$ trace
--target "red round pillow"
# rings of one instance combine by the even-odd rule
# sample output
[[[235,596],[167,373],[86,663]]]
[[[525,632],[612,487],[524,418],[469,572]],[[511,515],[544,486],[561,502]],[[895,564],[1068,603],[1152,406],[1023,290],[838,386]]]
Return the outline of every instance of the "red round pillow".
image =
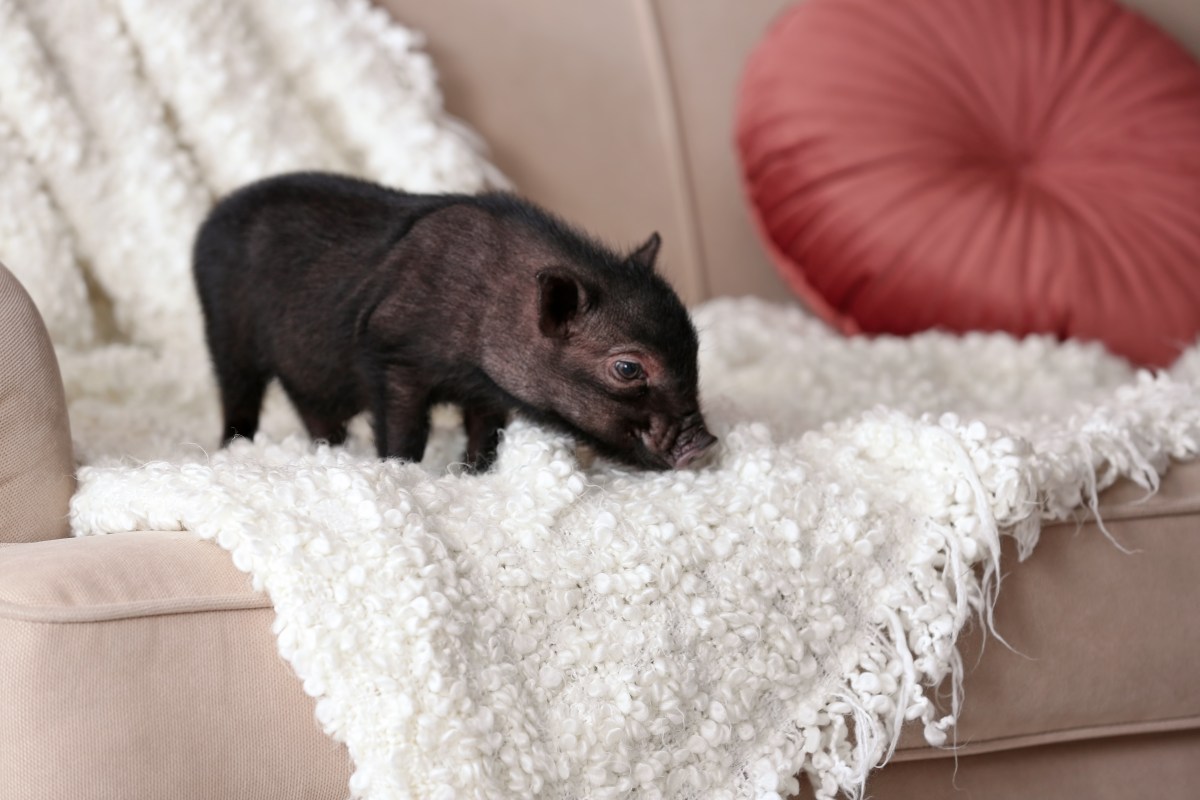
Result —
[[[736,140],[752,212],[777,268],[812,309],[846,333],[910,333],[931,328],[1053,334],[1097,340],[1139,364],[1166,365],[1200,333],[1200,67],[1182,48],[1142,18],[1109,0],[806,0],[781,15],[749,59],[739,93]]]

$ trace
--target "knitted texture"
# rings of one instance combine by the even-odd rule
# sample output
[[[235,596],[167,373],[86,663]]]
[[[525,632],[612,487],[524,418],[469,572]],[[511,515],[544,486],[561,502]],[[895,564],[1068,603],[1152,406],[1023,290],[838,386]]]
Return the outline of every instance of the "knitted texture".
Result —
[[[931,705],[929,687],[962,674],[954,640],[972,615],[987,615],[994,598],[1000,535],[1015,534],[1028,553],[1043,519],[1063,517],[1121,474],[1152,488],[1170,458],[1194,455],[1200,423],[1194,388],[1200,355],[1187,354],[1172,375],[1140,375],[1096,347],[984,336],[845,341],[798,311],[749,300],[713,302],[697,311],[706,416],[723,443],[712,465],[697,471],[645,474],[582,457],[559,435],[519,422],[508,429],[493,473],[470,477],[452,464],[464,442],[453,412],[439,409],[431,448],[422,465],[376,460],[361,417],[344,449],[313,445],[277,389],[269,395],[259,437],[217,451],[218,413],[187,263],[192,233],[214,195],[268,172],[305,167],[343,168],[412,189],[474,191],[489,181],[490,169],[463,132],[442,115],[430,65],[415,37],[354,0],[178,0],[170,5],[136,0],[0,0],[0,182],[6,208],[24,214],[0,245],[46,316],[61,362],[81,470],[70,517],[75,534],[184,528],[219,543],[273,600],[280,651],[317,701],[317,718],[355,759],[351,794],[376,800],[411,797],[780,797],[806,772],[822,797],[860,789],[868,770],[890,753],[903,720],[917,720],[932,743],[946,742],[954,722]]]

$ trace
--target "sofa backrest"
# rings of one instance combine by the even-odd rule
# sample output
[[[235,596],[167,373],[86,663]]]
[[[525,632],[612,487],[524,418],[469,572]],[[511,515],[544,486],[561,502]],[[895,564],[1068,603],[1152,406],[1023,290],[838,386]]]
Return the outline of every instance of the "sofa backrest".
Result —
[[[747,56],[776,15],[794,0],[618,0],[589,3],[531,0],[516,4],[479,0],[375,0],[400,22],[425,34],[448,110],[466,121],[490,145],[492,161],[513,180],[516,189],[616,244],[633,247],[656,228],[664,235],[663,268],[686,302],[695,303],[714,296],[750,294],[780,300],[793,297],[770,265],[750,221],[734,154],[733,117],[737,88]],[[1195,0],[1121,0],[1145,14],[1200,55],[1200,7]]]

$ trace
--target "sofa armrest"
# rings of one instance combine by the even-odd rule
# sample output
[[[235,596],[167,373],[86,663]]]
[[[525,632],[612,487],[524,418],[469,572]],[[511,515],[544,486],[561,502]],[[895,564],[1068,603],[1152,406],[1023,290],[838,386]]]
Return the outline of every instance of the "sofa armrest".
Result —
[[[73,456],[63,385],[54,351],[42,319],[28,294],[9,270],[0,263],[0,542],[29,542],[63,537],[69,534],[68,505],[75,486]]]
[[[256,592],[224,550],[187,532],[160,531],[115,534],[0,546],[0,738],[0,800],[162,800],[207,800],[211,798],[303,798],[307,800],[344,800],[352,766],[346,748],[323,734],[314,714],[314,703],[279,653],[271,628],[274,612],[266,595]]]

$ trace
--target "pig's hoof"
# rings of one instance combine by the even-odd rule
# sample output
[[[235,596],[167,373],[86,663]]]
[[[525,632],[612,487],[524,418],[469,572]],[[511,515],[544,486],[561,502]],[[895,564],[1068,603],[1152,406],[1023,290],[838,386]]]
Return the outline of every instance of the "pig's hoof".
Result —
[[[476,455],[473,459],[468,455],[466,462],[466,473],[477,475],[488,472],[494,464],[497,458],[497,449],[490,449]]]

